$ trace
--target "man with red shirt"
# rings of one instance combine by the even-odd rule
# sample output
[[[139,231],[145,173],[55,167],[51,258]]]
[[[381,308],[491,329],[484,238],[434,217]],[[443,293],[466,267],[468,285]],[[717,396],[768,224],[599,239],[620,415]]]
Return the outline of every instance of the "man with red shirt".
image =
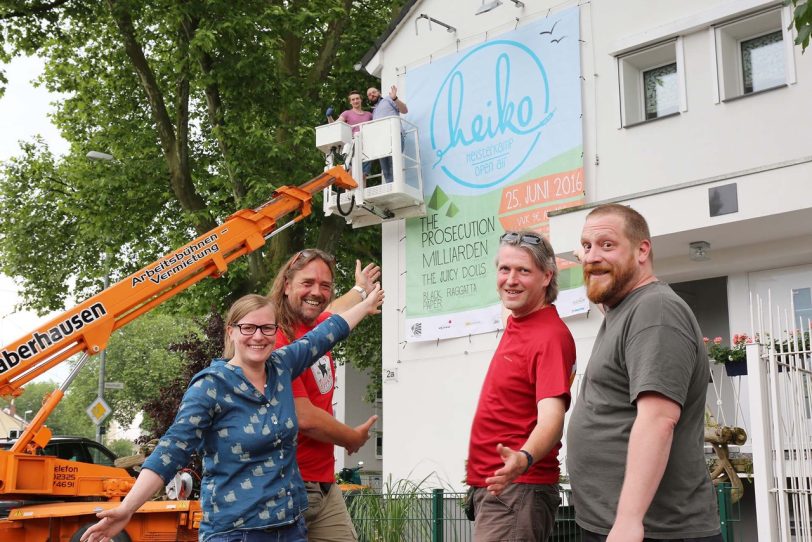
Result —
[[[369,438],[370,427],[376,422],[378,416],[372,416],[364,423],[354,428],[340,422],[333,417],[332,402],[335,380],[335,367],[331,354],[327,353],[293,383],[294,400],[299,426],[297,461],[308,495],[308,509],[305,513],[309,541],[356,541],[356,535],[340,490],[335,483],[334,445],[342,446],[350,453],[357,452]],[[333,302],[335,259],[330,255],[318,249],[307,249],[296,253],[280,270],[269,294],[275,305],[277,322],[280,331],[277,335],[276,348],[283,346],[307,333],[332,313],[326,310],[341,312],[363,300],[373,288],[380,275],[380,267],[370,264],[361,270],[360,260],[356,262],[356,286]]]
[[[553,305],[558,293],[555,256],[549,242],[534,231],[507,232],[501,237],[497,260],[497,289],[503,305],[512,312],[485,378],[472,426],[467,465],[467,483],[474,488],[473,503],[475,516],[474,537],[476,541],[512,540],[543,541],[549,539],[560,500],[558,483],[560,471],[557,455],[561,445],[565,413],[570,403],[570,389],[576,358],[574,340]]]

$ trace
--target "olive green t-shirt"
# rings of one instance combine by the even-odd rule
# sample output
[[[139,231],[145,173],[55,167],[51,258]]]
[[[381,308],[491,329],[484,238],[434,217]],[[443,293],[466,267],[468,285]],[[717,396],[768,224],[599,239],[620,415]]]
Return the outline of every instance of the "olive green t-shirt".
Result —
[[[607,535],[613,524],[624,476],[630,432],[636,417],[636,399],[642,392],[656,392],[678,403],[682,409],[675,431],[665,473],[644,519],[645,536],[652,538],[693,538],[713,535],[721,532],[716,502],[704,456],[704,413],[709,374],[709,363],[699,327],[690,308],[664,283],[654,282],[634,290],[618,305],[607,312],[597,337],[567,430],[567,462],[573,493],[577,523],[589,531]]]

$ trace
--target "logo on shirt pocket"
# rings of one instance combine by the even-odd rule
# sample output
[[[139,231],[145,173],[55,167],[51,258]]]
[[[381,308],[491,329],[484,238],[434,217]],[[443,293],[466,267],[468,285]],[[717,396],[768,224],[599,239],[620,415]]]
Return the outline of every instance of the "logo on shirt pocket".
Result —
[[[311,370],[318,387],[321,394],[325,394],[332,390],[334,384],[330,361],[329,357],[326,355],[320,358],[315,364],[311,366]]]

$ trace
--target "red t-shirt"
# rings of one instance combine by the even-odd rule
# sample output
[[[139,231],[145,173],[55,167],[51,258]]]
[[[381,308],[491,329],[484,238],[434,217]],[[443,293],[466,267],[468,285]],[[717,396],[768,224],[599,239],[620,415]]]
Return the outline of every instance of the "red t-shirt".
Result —
[[[293,398],[307,397],[315,407],[325,411],[333,416],[332,402],[335,379],[335,365],[329,352],[305,371],[293,382]],[[311,482],[335,482],[335,471],[334,444],[318,441],[299,432],[297,450],[297,460],[303,480]],[[324,312],[316,320],[313,326],[309,327],[299,324],[295,330],[295,338],[298,339],[330,316],[329,312]],[[284,334],[279,332],[276,339],[276,348],[290,344]]]
[[[521,318],[509,317],[505,332],[494,354],[483,385],[471,430],[467,468],[467,484],[483,488],[486,478],[505,465],[496,450],[498,442],[515,450],[521,449],[539,419],[537,403],[544,398],[563,397],[569,409],[571,384],[576,357],[574,340],[569,330],[560,318],[554,306],[549,306]],[[528,472],[516,478],[514,482],[537,484],[558,484],[560,472],[558,459],[559,441],[545,457],[536,459]]]

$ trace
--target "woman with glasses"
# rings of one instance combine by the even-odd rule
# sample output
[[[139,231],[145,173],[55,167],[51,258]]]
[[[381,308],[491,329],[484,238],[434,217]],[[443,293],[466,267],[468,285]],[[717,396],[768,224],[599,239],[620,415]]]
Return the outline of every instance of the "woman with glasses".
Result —
[[[274,306],[269,298],[258,295],[248,295],[235,302],[226,318],[224,355],[193,377],[173,423],[145,463],[133,488],[118,507],[98,514],[101,520],[85,532],[81,541],[105,542],[123,530],[134,512],[187,464],[191,453],[198,450],[203,458],[203,478],[201,484],[201,506],[204,512],[198,535],[201,542],[257,542],[286,541],[307,542],[303,513],[307,506],[307,496],[296,462],[296,442],[298,427],[290,383],[351,331],[367,314],[378,314],[384,295],[378,285],[366,299],[339,315],[333,315],[302,338],[274,351],[277,328]]]

